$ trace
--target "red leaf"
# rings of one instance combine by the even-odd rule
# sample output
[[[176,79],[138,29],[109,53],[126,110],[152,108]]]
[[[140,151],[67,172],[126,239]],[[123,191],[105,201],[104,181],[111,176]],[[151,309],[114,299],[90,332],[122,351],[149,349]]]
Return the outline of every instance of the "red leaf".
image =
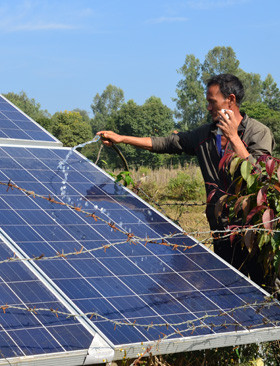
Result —
[[[237,234],[238,236],[238,228],[240,228],[240,226],[234,225],[229,225],[227,228],[227,230],[233,231],[232,232],[229,238],[230,238],[230,243],[233,244],[234,239]]]
[[[215,217],[218,218],[222,213],[224,206],[226,203],[228,198],[228,194],[224,194],[226,195],[221,196],[217,202],[216,201],[215,208]]]
[[[247,197],[246,195],[242,203],[242,209],[244,213],[244,217],[246,217],[248,215],[250,207],[250,196],[252,195],[248,195]]]
[[[244,236],[244,241],[245,245],[247,248],[249,253],[251,253],[252,250],[254,245],[254,239],[255,235],[253,231],[251,230],[250,230],[246,232]]]
[[[273,185],[274,188],[279,192],[280,192],[280,184],[279,183],[275,183],[277,184]]]
[[[265,212],[263,214],[262,219],[264,226],[264,228],[268,230],[272,230],[273,224],[274,223],[270,221],[275,218],[274,211],[271,209],[267,208]]]
[[[224,155],[220,161],[219,164],[219,169],[220,171],[223,167],[223,169],[227,166],[234,155],[234,153],[232,152],[231,152],[224,154]]]
[[[242,196],[238,198],[234,206],[234,211],[236,216],[237,214],[241,209],[242,207],[242,201],[243,203],[244,197]]]
[[[275,160],[273,159],[268,159],[266,163],[266,170],[270,178],[271,178],[272,175],[275,167]]]
[[[246,224],[248,224],[255,214],[256,214],[260,211],[265,208],[267,208],[267,206],[262,205],[260,206],[254,207],[250,212],[247,217]]]
[[[257,163],[261,162],[265,162],[266,161],[269,156],[270,158],[270,155],[262,155],[257,159]]]
[[[215,194],[217,190],[218,189],[213,189],[209,194],[207,198],[207,204],[210,203],[210,202],[212,198]]]
[[[217,189],[218,187],[219,186],[215,183],[206,182],[207,185],[216,187]]]
[[[238,233],[233,231],[233,232],[230,236],[230,241],[231,245],[232,245],[235,238],[235,237]]]
[[[257,206],[261,206],[263,202],[264,203],[267,203],[267,187],[263,187],[258,191],[257,198]]]

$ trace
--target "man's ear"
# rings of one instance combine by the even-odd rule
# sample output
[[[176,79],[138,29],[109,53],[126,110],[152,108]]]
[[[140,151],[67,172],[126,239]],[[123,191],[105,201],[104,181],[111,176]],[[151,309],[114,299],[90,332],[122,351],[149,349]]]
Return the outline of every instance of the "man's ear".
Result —
[[[234,94],[230,94],[228,97],[229,101],[229,107],[232,107],[236,105],[236,96]]]

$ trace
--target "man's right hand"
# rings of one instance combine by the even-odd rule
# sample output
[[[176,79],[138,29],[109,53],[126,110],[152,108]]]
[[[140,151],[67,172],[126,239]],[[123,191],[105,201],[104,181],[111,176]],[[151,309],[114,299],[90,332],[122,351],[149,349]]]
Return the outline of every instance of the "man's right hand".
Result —
[[[101,136],[102,141],[104,145],[108,146],[112,146],[112,143],[118,144],[121,143],[127,144],[148,150],[152,150],[152,139],[149,137],[137,137],[122,135],[117,134],[112,131],[100,131],[96,134]]]
[[[112,131],[100,131],[96,134],[101,136],[101,139],[104,145],[108,146],[112,146],[112,143],[118,144],[123,142],[123,136],[117,134]]]

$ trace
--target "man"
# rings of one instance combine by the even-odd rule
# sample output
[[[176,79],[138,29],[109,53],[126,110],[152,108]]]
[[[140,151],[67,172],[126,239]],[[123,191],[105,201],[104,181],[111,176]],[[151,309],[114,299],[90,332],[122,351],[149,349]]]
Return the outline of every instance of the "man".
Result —
[[[102,134],[105,139],[103,143],[109,146],[113,143],[125,143],[157,153],[186,154],[197,156],[205,183],[207,196],[213,188],[214,183],[220,188],[212,198],[206,209],[206,214],[211,230],[224,230],[229,223],[225,213],[218,218],[215,217],[214,210],[215,204],[221,195],[228,190],[230,181],[225,171],[218,168],[220,160],[223,154],[231,151],[240,157],[253,163],[260,155],[271,155],[274,143],[273,137],[268,127],[253,119],[241,114],[239,108],[244,96],[244,89],[242,84],[236,76],[229,74],[223,74],[212,77],[207,84],[207,92],[208,110],[211,115],[213,122],[202,126],[192,131],[179,133],[166,137],[142,137],[122,136],[110,131],[101,131],[97,134]],[[220,239],[216,237],[214,241],[214,250],[217,254],[247,275],[249,274],[254,281],[261,284],[263,277],[256,265],[256,258],[247,261],[248,251],[242,247],[237,239],[232,245],[228,239]]]

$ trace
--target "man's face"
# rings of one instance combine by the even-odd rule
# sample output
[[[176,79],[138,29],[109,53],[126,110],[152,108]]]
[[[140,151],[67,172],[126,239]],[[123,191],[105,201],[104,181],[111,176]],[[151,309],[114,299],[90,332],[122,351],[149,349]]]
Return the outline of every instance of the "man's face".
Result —
[[[220,89],[219,85],[212,85],[208,88],[206,98],[208,102],[207,108],[214,122],[218,122],[219,118],[218,111],[222,109],[229,109],[229,105],[230,103],[229,99],[224,97],[220,90]]]

